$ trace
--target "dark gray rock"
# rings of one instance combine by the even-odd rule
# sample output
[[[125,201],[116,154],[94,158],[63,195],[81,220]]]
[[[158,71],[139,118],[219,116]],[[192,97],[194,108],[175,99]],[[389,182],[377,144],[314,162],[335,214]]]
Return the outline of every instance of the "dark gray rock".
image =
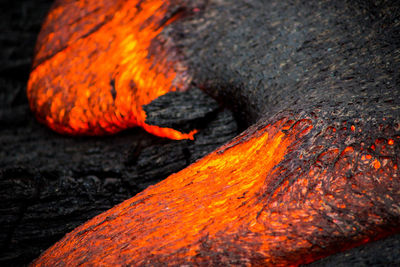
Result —
[[[146,123],[150,125],[156,125],[162,127],[174,128],[175,129],[186,133],[194,130],[196,126],[206,125],[209,121],[211,117],[217,113],[219,107],[217,102],[212,98],[206,95],[204,92],[197,88],[193,87],[186,91],[182,92],[171,92],[161,96],[147,105],[143,107],[146,113]]]
[[[187,18],[185,23],[176,24],[169,34],[176,34],[175,39],[194,75],[193,83],[233,111],[234,115],[225,109],[221,110],[215,103],[204,98],[205,107],[188,105],[195,96],[176,93],[177,105],[161,99],[155,112],[158,124],[192,128],[200,125],[201,130],[194,141],[177,142],[156,138],[138,129],[128,130],[115,136],[79,138],[61,136],[38,124],[29,110],[25,94],[25,85],[28,78],[35,39],[51,0],[27,1],[0,3],[2,14],[0,21],[0,259],[0,265],[25,265],[68,232],[85,221],[134,195],[153,183],[184,167],[234,137],[241,128],[254,124],[261,119],[265,124],[283,112],[313,114],[329,123],[361,121],[359,127],[367,127],[360,139],[370,134],[371,141],[386,134],[379,126],[383,117],[394,126],[399,120],[399,69],[400,65],[399,6],[398,1],[242,1],[209,0],[207,5],[200,5],[201,13],[196,19]],[[333,256],[316,263],[320,265],[399,265],[399,234],[380,241]],[[159,120],[161,112],[166,106],[175,117]],[[233,116],[241,122],[238,127]],[[318,129],[327,125],[321,122]]]

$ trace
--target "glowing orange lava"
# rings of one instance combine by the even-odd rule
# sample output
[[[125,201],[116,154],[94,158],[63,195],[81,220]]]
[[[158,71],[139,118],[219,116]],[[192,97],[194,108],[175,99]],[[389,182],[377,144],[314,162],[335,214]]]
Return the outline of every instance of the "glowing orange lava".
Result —
[[[240,145],[223,147],[195,164],[188,168],[141,193],[104,214],[100,215],[85,225],[77,229],[45,254],[35,265],[53,265],[53,260],[62,259],[68,266],[78,263],[77,259],[82,257],[88,252],[79,244],[85,244],[86,249],[95,249],[89,253],[93,256],[85,264],[106,265],[118,262],[118,258],[131,258],[125,263],[137,265],[145,264],[150,251],[155,255],[173,255],[177,253],[184,257],[194,257],[202,239],[206,235],[211,239],[222,233],[233,233],[242,227],[260,233],[264,232],[257,218],[257,212],[262,209],[263,204],[258,201],[257,197],[264,185],[264,180],[284,156],[288,146],[293,140],[295,135],[286,136],[280,130],[284,122],[280,122],[276,125],[268,127],[259,133],[258,138],[254,138],[247,141],[240,141]],[[96,230],[96,237],[89,235],[86,229]],[[113,223],[103,225],[106,220]],[[122,244],[125,249],[118,249]],[[123,227],[124,233],[120,232]],[[77,247],[81,249],[72,250]]]
[[[287,266],[311,262],[328,255],[400,230],[398,225],[400,193],[400,186],[397,157],[399,138],[352,143],[356,135],[369,130],[361,125],[346,127],[305,114],[282,114],[267,125],[262,121],[251,127],[243,134],[204,158],[77,228],[45,252],[34,262],[33,266],[86,265],[92,266],[129,265],[135,266],[174,265],[255,265]],[[51,11],[40,37],[34,67],[28,84],[28,95],[31,107],[39,119],[58,132],[73,134],[96,134],[113,133],[125,128],[138,125],[154,134],[175,139],[192,138],[194,133],[186,135],[173,130],[146,125],[143,106],[164,93],[184,88],[188,83],[183,74],[174,69],[176,63],[168,55],[169,48],[153,42],[166,24],[177,18],[173,16],[165,21],[170,1],[99,1],[59,1]],[[89,19],[80,20],[81,16]]]
[[[152,134],[173,139],[193,138],[195,130],[187,135],[174,130],[145,124],[146,114],[141,107],[161,95],[174,90],[185,88],[184,78],[174,70],[174,64],[167,54],[169,49],[152,43],[166,25],[177,18],[173,16],[165,22],[168,5],[165,1],[158,0],[146,1],[131,0],[127,1],[103,1],[91,0],[84,3],[80,1],[58,1],[50,12],[39,37],[33,71],[30,76],[27,92],[31,108],[36,114],[37,118],[59,133],[92,135],[114,133],[133,126],[141,126]],[[150,48],[157,50],[157,58],[149,53]]]
[[[295,120],[281,119],[272,125],[252,129],[185,169],[91,220],[68,234],[34,262],[32,266],[77,265],[110,265],[115,264],[141,266],[167,263],[171,265],[216,265],[220,264],[284,266],[308,263],[338,251],[344,250],[400,230],[397,224],[382,229],[375,235],[374,230],[385,224],[386,216],[392,208],[391,203],[398,203],[399,175],[395,161],[388,159],[377,168],[378,160],[362,150],[349,146],[338,149],[335,141],[342,136],[334,131],[328,131],[326,136],[317,135],[329,142],[326,146],[304,147],[305,143],[316,135],[312,121],[308,119]],[[315,158],[310,166],[306,158]],[[299,153],[305,153],[300,161]],[[327,164],[335,164],[326,169]],[[394,151],[386,151],[389,155]]]

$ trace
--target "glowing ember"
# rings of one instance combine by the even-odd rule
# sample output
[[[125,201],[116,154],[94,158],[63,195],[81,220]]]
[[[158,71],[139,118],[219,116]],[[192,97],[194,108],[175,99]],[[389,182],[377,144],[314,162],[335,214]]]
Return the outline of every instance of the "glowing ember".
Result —
[[[195,130],[187,135],[171,129],[145,125],[146,114],[141,107],[161,95],[177,89],[174,84],[181,89],[185,88],[184,77],[174,71],[174,62],[170,62],[164,47],[151,43],[164,27],[178,16],[172,16],[169,20],[165,21],[168,4],[163,1],[101,1],[93,0],[84,2],[58,1],[50,13],[39,37],[34,65],[29,81],[27,90],[30,106],[40,120],[58,132],[72,134],[97,134],[114,133],[131,126],[139,126],[156,135],[176,139],[193,138]],[[157,58],[149,54],[150,48],[157,50]]]

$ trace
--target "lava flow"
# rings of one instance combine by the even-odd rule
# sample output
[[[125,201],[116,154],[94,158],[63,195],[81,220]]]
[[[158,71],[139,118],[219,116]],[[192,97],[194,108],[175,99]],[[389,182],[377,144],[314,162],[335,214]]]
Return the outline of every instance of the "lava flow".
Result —
[[[199,251],[207,240],[216,240],[221,250],[235,249],[235,242],[243,243],[243,249],[252,254],[257,254],[263,244],[262,240],[265,236],[263,226],[258,222],[257,213],[263,209],[263,203],[258,200],[266,177],[275,171],[273,167],[283,159],[288,146],[301,136],[294,134],[283,134],[282,130],[289,128],[293,122],[285,123],[281,121],[260,131],[257,137],[246,141],[244,137],[236,139],[236,145],[224,147],[186,169],[143,192],[76,229],[44,254],[34,265],[50,266],[62,261],[67,265],[75,265],[80,263],[100,265],[118,264],[139,265],[155,262],[151,260],[163,261],[172,264],[182,264],[199,255]],[[229,245],[226,240],[218,238],[237,234],[241,228],[243,236],[238,239],[234,238]],[[306,133],[309,129],[309,125],[298,125]],[[280,241],[281,237],[273,237],[274,241]],[[86,255],[91,255],[90,259],[85,259]],[[299,132],[298,128],[292,132]],[[173,258],[178,256],[178,261]]]
[[[291,108],[272,115],[264,114],[259,121],[229,143],[190,166],[82,225],[67,235],[33,262],[34,266],[116,265],[155,266],[164,264],[177,265],[255,265],[286,266],[308,263],[329,255],[400,231],[399,224],[400,181],[398,154],[400,147],[399,124],[392,118],[359,119],[353,111],[350,116],[340,117],[341,108],[332,104],[332,112],[324,111],[324,106],[312,106],[303,110]],[[143,1],[126,0],[112,3],[93,1],[82,3],[78,1],[59,1],[51,11],[40,38],[33,70],[29,81],[28,94],[31,106],[40,120],[58,132],[72,134],[95,134],[112,133],[131,126],[138,125],[157,135],[177,139],[192,137],[172,130],[146,125],[142,106],[163,94],[175,90],[183,90],[188,83],[184,68],[168,54],[172,49],[155,41],[165,25],[177,19],[168,2],[155,0]],[[327,93],[316,89],[312,93]]]
[[[174,54],[173,48],[167,48],[154,42],[155,37],[171,22],[178,18],[179,12],[168,14],[169,4],[163,1],[99,1],[57,1],[50,12],[39,36],[33,67],[28,84],[27,93],[31,108],[35,113],[38,119],[57,132],[71,134],[93,135],[114,133],[133,126],[140,126],[152,134],[173,139],[193,138],[195,130],[187,135],[174,130],[145,124],[146,114],[141,107],[161,95],[178,89],[183,90],[186,84],[184,74],[175,71],[172,58]],[[150,55],[149,50],[156,51],[157,56]]]
[[[340,139],[343,133],[329,127],[321,133],[312,119],[290,119],[284,118],[271,125],[251,129],[224,146],[187,168],[91,220],[67,235],[33,262],[33,266],[76,265],[114,265],[151,266],[163,264],[176,265],[220,265],[287,266],[308,263],[336,252],[353,247],[398,231],[396,203],[400,200],[397,192],[400,187],[396,163],[386,158],[384,162],[370,155],[367,150],[348,146],[340,149]],[[378,145],[388,154],[393,154],[398,141],[389,140]],[[325,145],[305,148],[306,141],[315,138],[326,141]],[[348,170],[354,170],[353,177],[348,179]],[[359,157],[363,159],[359,164],[355,161]]]

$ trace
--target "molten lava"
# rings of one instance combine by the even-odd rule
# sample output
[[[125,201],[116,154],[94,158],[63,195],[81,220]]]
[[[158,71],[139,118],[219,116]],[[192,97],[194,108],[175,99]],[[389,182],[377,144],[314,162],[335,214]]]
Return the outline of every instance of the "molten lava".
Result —
[[[397,224],[380,230],[377,236],[374,231],[388,219],[385,214],[392,201],[399,201],[396,192],[400,187],[396,163],[387,159],[378,165],[379,159],[366,155],[366,151],[348,146],[340,150],[337,145],[342,133],[328,130],[322,135],[314,128],[312,119],[289,120],[281,119],[272,125],[251,129],[224,146],[187,168],[91,220],[68,234],[34,262],[33,266],[52,266],[62,263],[68,265],[109,265],[116,264],[140,266],[167,263],[171,265],[209,265],[218,264],[287,266],[308,263],[335,252],[347,249],[399,230]],[[304,147],[307,141],[315,136],[327,140],[329,145],[308,149]],[[348,170],[354,170],[353,177],[348,178]],[[358,157],[363,157],[362,163],[355,162]],[[377,191],[386,193],[377,196]],[[295,157],[304,159],[296,162]],[[325,167],[333,162],[335,166]],[[387,203],[388,208],[382,211]],[[309,158],[306,153],[313,154]]]
[[[183,90],[186,85],[184,74],[174,71],[175,63],[171,60],[174,50],[153,42],[165,26],[177,18],[179,14],[167,16],[169,4],[164,1],[91,1],[58,1],[49,14],[38,40],[37,51],[34,62],[34,67],[29,79],[27,92],[31,108],[36,114],[37,118],[59,133],[92,135],[114,133],[133,126],[140,126],[149,132],[159,136],[175,139],[193,138],[195,130],[187,135],[174,130],[145,124],[146,115],[142,107],[161,95],[178,89]],[[156,56],[149,53],[151,49],[157,52]]]
[[[272,265],[285,266],[311,262],[327,255],[400,231],[398,221],[399,216],[400,187],[397,152],[399,148],[400,137],[391,124],[384,132],[389,139],[368,137],[367,132],[369,126],[364,121],[348,125],[326,119],[321,112],[310,111],[299,114],[284,112],[259,122],[231,142],[185,169],[91,220],[68,234],[32,264],[38,266],[73,265],[158,265],[165,262],[174,265]],[[72,134],[94,134],[113,133],[125,128],[138,125],[155,134],[175,139],[193,137],[173,130],[146,125],[143,106],[159,96],[173,90],[182,90],[189,84],[183,67],[168,53],[175,50],[156,41],[165,25],[177,18],[170,13],[170,3],[158,0],[101,2],[92,0],[84,3],[77,1],[58,1],[49,15],[39,40],[34,66],[28,85],[29,103],[39,119],[58,132]]]
[[[126,264],[140,265],[151,259],[149,255],[166,257],[178,255],[184,259],[196,256],[204,238],[214,239],[223,233],[235,233],[240,229],[246,230],[248,235],[242,242],[254,241],[263,237],[264,227],[257,221],[258,213],[263,207],[263,203],[258,200],[263,187],[265,178],[274,173],[274,168],[283,158],[289,145],[295,141],[296,134],[284,135],[282,131],[284,122],[279,122],[260,131],[257,137],[243,142],[240,137],[235,141],[241,145],[225,146],[186,169],[141,193],[91,221],[87,224],[77,229],[45,254],[37,265],[52,265],[54,260],[62,260],[68,265],[76,265],[89,252],[92,256],[85,264],[106,265],[118,263],[120,258],[129,259]],[[88,233],[95,231],[95,236]],[[172,260],[168,263],[179,263]],[[86,252],[85,247],[91,250]],[[260,242],[255,243],[260,246]]]

